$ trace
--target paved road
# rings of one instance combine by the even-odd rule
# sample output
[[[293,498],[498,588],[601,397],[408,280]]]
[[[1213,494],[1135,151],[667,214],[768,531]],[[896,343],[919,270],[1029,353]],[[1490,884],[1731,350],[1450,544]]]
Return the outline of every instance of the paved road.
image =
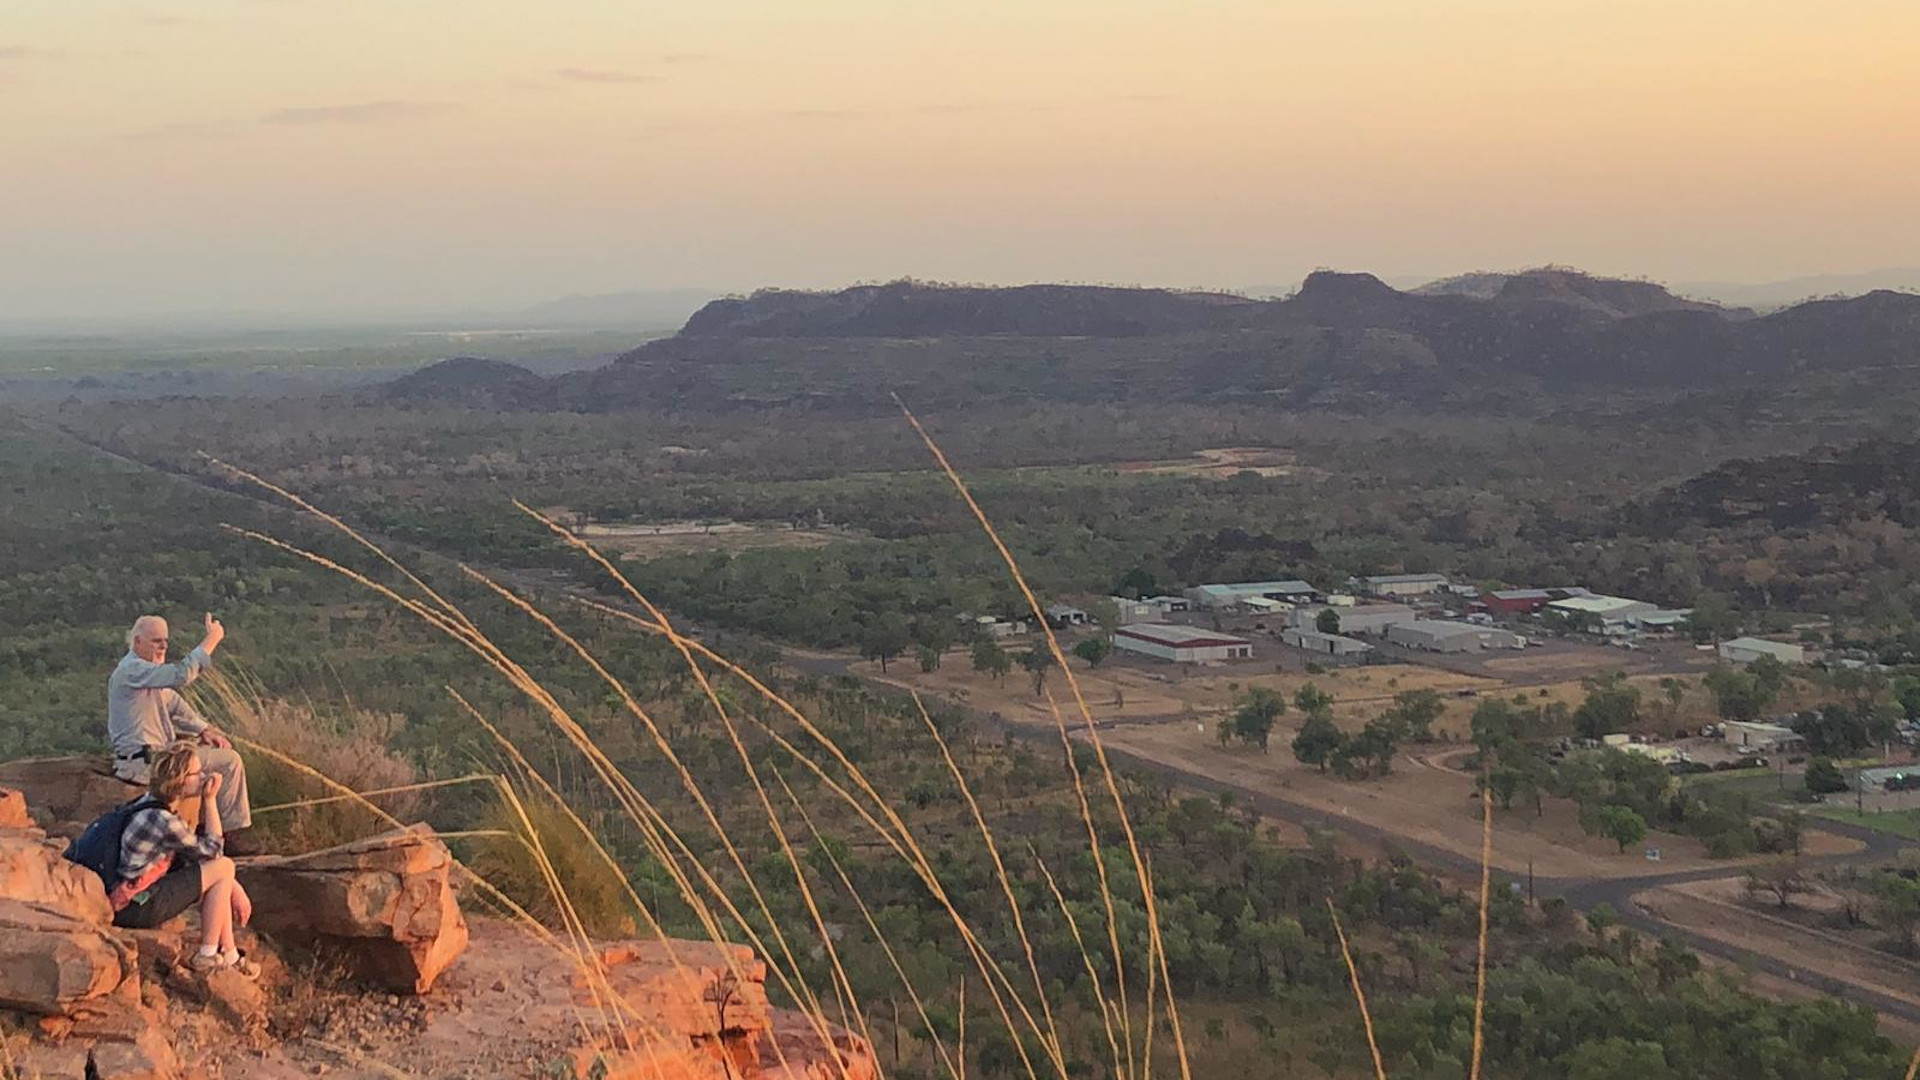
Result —
[[[1911,1023],[1920,1024],[1920,1007],[1861,986],[1806,973],[1774,957],[1741,949],[1666,921],[1634,904],[1632,896],[1659,886],[1731,876],[1736,871],[1729,867],[1651,874],[1614,879],[1534,878],[1536,896],[1565,898],[1574,909],[1589,910],[1603,903],[1618,911],[1621,923],[1643,933],[1679,938],[1697,951],[1851,1000]],[[1330,814],[1257,790],[1108,747],[1107,754],[1114,763],[1167,776],[1182,786],[1201,791],[1232,793],[1237,801],[1265,815],[1309,828],[1327,830],[1372,843],[1394,846],[1420,861],[1471,877],[1479,873],[1478,860],[1416,841],[1366,822]],[[1860,840],[1866,848],[1850,855],[1807,858],[1809,866],[1886,863],[1910,843],[1880,832],[1829,820],[1818,820],[1809,826]],[[853,674],[845,658],[801,651],[743,634],[728,634],[729,639],[774,648],[788,667],[831,678]],[[551,575],[489,567],[488,573],[526,588],[590,595],[598,602],[632,608],[626,600],[558,582]],[[1053,726],[1000,718],[998,722],[1012,735],[1057,747],[1059,734]],[[90,442],[74,431],[62,432],[107,456],[202,486],[214,487],[191,473],[155,469],[150,463],[134,461]],[[411,546],[375,537],[375,541],[395,552]],[[1495,869],[1497,887],[1506,887],[1513,875]],[[277,502],[260,498],[261,502],[292,514],[297,513]],[[675,621],[680,632],[692,634],[691,624]],[[889,690],[898,688],[870,679]]]

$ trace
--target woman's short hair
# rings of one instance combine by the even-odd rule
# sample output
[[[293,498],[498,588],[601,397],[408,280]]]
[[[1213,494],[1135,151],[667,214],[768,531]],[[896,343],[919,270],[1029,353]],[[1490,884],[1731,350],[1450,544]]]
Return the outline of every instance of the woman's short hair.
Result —
[[[193,794],[194,766],[198,759],[197,749],[190,743],[178,742],[156,754],[151,763],[149,792],[157,800],[171,806],[180,802]]]

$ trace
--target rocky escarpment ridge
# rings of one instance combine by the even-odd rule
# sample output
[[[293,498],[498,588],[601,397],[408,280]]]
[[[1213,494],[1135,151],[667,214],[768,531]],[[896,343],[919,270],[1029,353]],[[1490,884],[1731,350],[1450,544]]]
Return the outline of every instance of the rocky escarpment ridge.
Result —
[[[186,1080],[200,1076],[389,1078],[395,1075],[480,1078],[531,1076],[613,1080],[870,1080],[879,1072],[867,1041],[828,1023],[769,1004],[764,963],[745,947],[670,940],[605,943],[586,956],[509,923],[483,917],[470,923],[458,904],[463,871],[433,832],[419,825],[313,853],[239,861],[256,913],[242,945],[265,969],[259,983],[225,972],[201,977],[182,966],[198,939],[191,913],[154,932],[117,929],[99,879],[61,856],[67,838],[132,791],[107,774],[104,758],[64,758],[0,764],[0,1009],[0,1033],[17,1074],[63,1080]]]

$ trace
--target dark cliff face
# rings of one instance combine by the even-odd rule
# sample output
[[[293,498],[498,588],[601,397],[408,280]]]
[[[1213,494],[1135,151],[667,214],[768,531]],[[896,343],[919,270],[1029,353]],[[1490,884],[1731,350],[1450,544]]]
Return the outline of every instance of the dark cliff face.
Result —
[[[1405,402],[1482,401],[1520,387],[1563,396],[1623,390],[1703,391],[1816,389],[1847,383],[1920,380],[1920,296],[1883,291],[1848,300],[1815,301],[1757,319],[1674,298],[1655,286],[1557,271],[1508,276],[1498,286],[1477,279],[1461,291],[1400,292],[1371,275],[1322,271],[1286,300],[1258,301],[1226,294],[1055,285],[991,288],[895,283],[825,293],[772,291],[707,304],[676,337],[649,342],[602,369],[546,379],[512,365],[470,358],[445,361],[375,390],[383,400],[506,409],[757,408],[771,406],[890,408],[889,389],[955,407],[1006,396],[1035,400],[1289,400],[1298,405],[1331,394]]]
[[[1550,303],[1582,308],[1594,314],[1617,319],[1674,311],[1712,312],[1731,318],[1751,318],[1752,311],[1679,297],[1654,282],[1601,277],[1562,267],[1547,267],[1513,273],[1474,273],[1432,282],[1413,291],[1425,296],[1458,296],[1497,301],[1510,305]]]
[[[907,281],[883,285],[861,286],[830,293],[773,290],[710,302],[690,319],[681,333],[687,337],[882,337],[908,338],[1006,335],[1119,337],[1208,329],[1236,324],[1263,306],[1260,302],[1226,294],[1082,286],[1036,285],[1005,288],[930,286]]]

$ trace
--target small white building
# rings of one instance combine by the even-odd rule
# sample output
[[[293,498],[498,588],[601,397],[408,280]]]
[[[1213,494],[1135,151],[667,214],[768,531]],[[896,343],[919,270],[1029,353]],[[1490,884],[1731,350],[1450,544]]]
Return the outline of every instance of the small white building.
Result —
[[[1316,630],[1290,627],[1282,631],[1281,639],[1284,644],[1310,652],[1327,655],[1336,658],[1351,658],[1361,656],[1374,651],[1374,645],[1348,636],[1324,634]]]
[[[1339,620],[1340,634],[1380,635],[1396,624],[1414,621],[1417,617],[1411,607],[1398,604],[1361,604],[1346,606],[1328,604],[1297,607],[1289,617],[1288,626],[1301,629],[1317,629],[1317,621],[1322,612],[1332,610]]]
[[[1385,633],[1389,641],[1406,647],[1444,653],[1469,652],[1492,648],[1519,648],[1523,643],[1519,636],[1503,629],[1470,623],[1435,620],[1415,620],[1390,626]]]
[[[1139,600],[1116,596],[1107,598],[1114,605],[1117,622],[1122,625],[1130,623],[1163,621],[1167,610],[1161,605],[1151,600]]]
[[[1449,579],[1444,575],[1433,573],[1377,575],[1359,578],[1363,591],[1370,595],[1400,597],[1425,595],[1445,590],[1449,585]]]
[[[1091,619],[1086,611],[1070,605],[1056,603],[1047,605],[1044,610],[1049,624],[1056,628],[1064,628],[1086,625]]]
[[[971,620],[978,631],[991,639],[998,640],[1027,633],[1030,628],[1029,620],[1004,620],[992,615],[981,615]]]
[[[1165,595],[1145,598],[1145,602],[1151,603],[1160,607],[1163,613],[1170,613],[1185,612],[1191,610],[1191,603],[1185,596]]]
[[[1152,624],[1134,624],[1120,627],[1113,633],[1113,643],[1116,648],[1179,663],[1199,663],[1252,658],[1252,641],[1243,637],[1189,626]]]
[[[1722,642],[1718,647],[1718,654],[1721,659],[1735,663],[1748,663],[1767,655],[1785,664],[1805,664],[1805,649],[1799,645],[1749,637],[1741,637]]]

